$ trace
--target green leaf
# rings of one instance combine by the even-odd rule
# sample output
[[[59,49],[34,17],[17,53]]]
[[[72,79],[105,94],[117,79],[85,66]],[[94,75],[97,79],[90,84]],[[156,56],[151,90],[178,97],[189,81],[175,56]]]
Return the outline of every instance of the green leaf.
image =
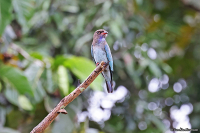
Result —
[[[151,61],[149,65],[149,68],[152,73],[153,74],[157,77],[161,77],[161,73],[162,74],[160,69],[157,64],[152,61]]]
[[[35,61],[34,63],[30,64],[28,68],[27,67],[25,71],[24,69],[24,73],[27,78],[30,82],[31,85],[33,89],[34,94],[34,98],[32,99],[32,103],[36,103],[35,102],[37,103],[41,101],[46,94],[41,82],[40,78],[44,70],[43,65],[43,63],[39,61]]]
[[[12,16],[12,11],[11,0],[0,0],[0,36],[2,35],[6,26],[11,22]]]
[[[35,87],[34,92],[34,99],[36,103],[37,103],[41,102],[46,95],[46,93],[44,89],[40,80],[37,82],[37,87]],[[32,103],[33,103],[33,102],[32,101]]]
[[[7,87],[4,92],[4,94],[8,101],[13,104],[17,106],[19,105],[18,100],[19,95],[17,91],[13,89],[10,89]]]
[[[111,22],[110,25],[111,33],[117,38],[122,38],[122,35],[120,27],[115,21]]]
[[[52,72],[50,68],[47,68],[46,71],[46,76],[47,88],[46,88],[49,93],[52,93],[54,90],[54,86],[53,88],[54,84],[52,76],[53,78],[52,73]]]
[[[172,69],[168,64],[164,63],[162,65],[163,70],[167,73],[170,74],[173,70]]]
[[[28,67],[28,69],[27,67],[25,71],[24,69],[24,74],[31,83],[31,86],[34,86],[33,89],[36,85],[36,81],[38,81],[43,71],[44,71],[43,64],[42,62],[36,60],[35,62],[31,63]]]
[[[8,81],[8,82],[12,84],[17,91],[21,94],[23,94],[27,93],[32,96],[33,96],[33,91],[31,86],[26,76],[24,76],[23,72],[16,68],[9,66],[4,65],[0,67],[0,78],[1,78]]]
[[[49,37],[49,39],[54,46],[55,47],[57,48],[60,47],[61,43],[59,38],[59,34],[52,30],[48,30],[47,33]]]
[[[18,99],[18,100],[20,107],[24,109],[25,110],[32,110],[33,108],[32,104],[31,103],[27,97],[23,95],[20,95]]]
[[[74,56],[70,58],[65,61],[64,65],[70,69],[74,75],[75,75],[79,78],[80,78],[81,81],[84,81],[91,73],[95,68],[95,64],[90,60],[86,58],[80,57],[76,57]],[[101,90],[103,89],[102,84],[103,80],[102,76],[99,75],[94,81],[91,85],[91,88],[95,90]]]
[[[42,60],[43,60],[43,56],[39,53],[38,52],[34,52],[30,54],[31,56],[37,59]]]
[[[151,114],[147,114],[149,115],[146,117],[150,118],[148,119],[152,121],[152,123],[154,123],[156,125],[157,129],[163,132],[165,132],[167,130],[164,124],[155,116]]]
[[[16,17],[18,21],[21,25],[23,29],[24,32],[27,32],[28,30],[28,24],[27,26],[28,22],[27,21],[33,10],[33,5],[31,5],[35,2],[32,0],[12,0],[12,5],[13,3],[14,10],[16,13]]]
[[[58,77],[58,84],[60,89],[63,93],[64,95],[68,95],[69,93],[69,82],[66,68],[63,66],[59,66],[57,71]]]
[[[63,64],[66,60],[66,57],[62,56],[56,56],[56,57],[53,64],[53,68],[57,68],[58,66],[63,65]]]
[[[93,36],[93,35],[90,31],[90,33],[85,34],[77,40],[75,45],[74,50],[77,52],[79,52],[85,43],[91,40]]]

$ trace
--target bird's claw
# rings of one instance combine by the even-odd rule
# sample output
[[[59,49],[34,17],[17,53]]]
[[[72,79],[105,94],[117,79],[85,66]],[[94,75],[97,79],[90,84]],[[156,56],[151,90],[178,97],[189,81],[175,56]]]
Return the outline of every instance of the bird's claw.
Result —
[[[105,62],[103,66],[106,67],[108,66],[110,61],[109,60],[106,64]]]
[[[96,65],[96,67],[101,63],[97,62]]]
[[[110,61],[106,62],[108,63],[102,61],[101,64],[101,68],[104,69],[108,66]],[[98,64],[99,66],[99,63]]]

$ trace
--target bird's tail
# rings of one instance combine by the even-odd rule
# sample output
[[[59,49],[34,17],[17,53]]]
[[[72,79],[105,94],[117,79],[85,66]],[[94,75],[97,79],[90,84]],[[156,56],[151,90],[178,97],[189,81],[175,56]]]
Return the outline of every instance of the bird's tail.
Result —
[[[106,81],[106,84],[108,93],[112,93],[113,91],[112,85],[111,81]]]

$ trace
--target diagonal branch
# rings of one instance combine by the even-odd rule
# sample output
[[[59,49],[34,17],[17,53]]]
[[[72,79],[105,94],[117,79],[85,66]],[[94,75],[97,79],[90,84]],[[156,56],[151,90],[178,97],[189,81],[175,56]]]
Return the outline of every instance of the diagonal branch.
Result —
[[[64,109],[65,107],[77,97],[90,85],[103,70],[107,67],[108,63],[101,62],[95,69],[81,85],[80,85],[72,92],[67,96],[65,96],[53,110],[38,124],[31,132],[32,133],[42,133],[53,121],[59,114],[60,113],[66,114],[67,113]]]

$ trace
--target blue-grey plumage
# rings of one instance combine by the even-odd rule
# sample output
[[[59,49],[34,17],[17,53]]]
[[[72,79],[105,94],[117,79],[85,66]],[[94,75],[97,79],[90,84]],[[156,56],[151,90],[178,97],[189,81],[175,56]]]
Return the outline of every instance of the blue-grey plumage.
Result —
[[[108,93],[112,93],[113,92],[112,81],[112,74],[114,69],[113,68],[113,61],[110,49],[105,39],[108,33],[108,32],[102,29],[101,29],[99,30],[98,30],[94,33],[93,40],[91,47],[91,54],[96,65],[96,66],[103,61],[106,63],[110,62],[109,63],[109,67],[106,68],[102,73],[102,74],[105,79],[107,87]]]

